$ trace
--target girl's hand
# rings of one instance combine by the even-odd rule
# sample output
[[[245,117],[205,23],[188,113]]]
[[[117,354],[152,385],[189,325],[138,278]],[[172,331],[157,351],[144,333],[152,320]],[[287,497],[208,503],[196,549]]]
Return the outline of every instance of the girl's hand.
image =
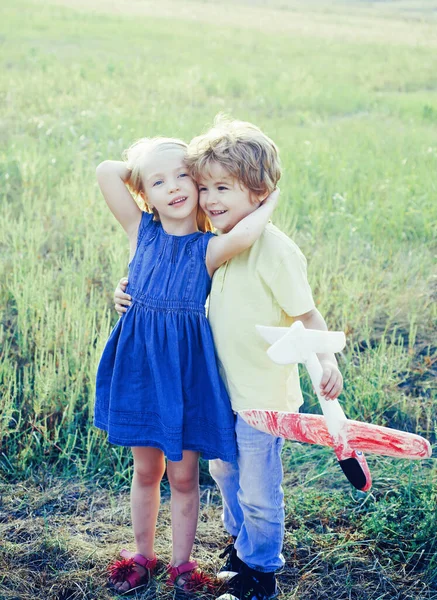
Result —
[[[334,363],[327,361],[321,361],[323,369],[323,374],[320,386],[321,393],[325,398],[327,400],[334,400],[339,396],[343,388],[343,378],[338,368]]]
[[[127,311],[127,307],[131,305],[131,296],[125,292],[128,282],[128,278],[122,278],[119,282],[116,289],[114,293],[114,304],[116,312],[121,316]]]
[[[258,207],[235,224],[231,230],[210,240],[207,248],[206,259],[206,263],[209,275],[212,277],[215,271],[222,264],[253,245],[262,234],[276,205],[279,194],[279,188],[276,188]]]

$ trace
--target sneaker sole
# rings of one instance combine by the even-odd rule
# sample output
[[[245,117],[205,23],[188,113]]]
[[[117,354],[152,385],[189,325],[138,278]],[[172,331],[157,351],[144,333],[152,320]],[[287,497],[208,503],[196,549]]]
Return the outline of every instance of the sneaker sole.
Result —
[[[222,595],[216,599],[218,600],[239,600],[239,598],[229,593]],[[275,593],[274,595],[267,597],[265,597],[265,600],[273,600],[279,597],[279,593]]]
[[[221,581],[226,582],[228,581],[237,575],[238,575],[238,572],[230,571],[221,571],[217,573],[217,579]]]
[[[217,598],[217,600],[240,600],[239,598],[230,593],[226,593]],[[268,597],[264,597],[264,600],[273,600],[279,597],[279,591],[276,591],[274,594]]]

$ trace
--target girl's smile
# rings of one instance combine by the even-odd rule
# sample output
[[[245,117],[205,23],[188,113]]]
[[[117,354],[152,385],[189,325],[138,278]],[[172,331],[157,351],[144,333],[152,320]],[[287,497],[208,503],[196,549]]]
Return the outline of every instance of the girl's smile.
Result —
[[[187,200],[187,196],[181,196],[183,197],[178,197],[172,200],[169,204],[169,206],[179,206]]]
[[[143,168],[143,183],[148,205],[156,210],[165,230],[169,233],[180,235],[193,232],[197,230],[196,218],[198,206],[198,190],[196,185],[189,175],[184,162],[185,152],[183,148],[174,148],[155,149],[147,156]]]

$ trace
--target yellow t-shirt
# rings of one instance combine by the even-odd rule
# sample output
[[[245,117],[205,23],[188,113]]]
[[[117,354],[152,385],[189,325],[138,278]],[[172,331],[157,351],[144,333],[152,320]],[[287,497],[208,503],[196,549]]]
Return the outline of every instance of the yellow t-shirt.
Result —
[[[294,317],[306,313],[315,307],[307,276],[306,259],[296,244],[270,222],[261,236],[252,247],[221,266],[214,274],[209,301],[209,317],[222,375],[228,390],[234,411],[253,408],[296,412],[303,401],[299,383],[298,365],[279,366],[270,360],[266,352],[269,346],[256,331],[255,325],[278,326],[290,326]]]

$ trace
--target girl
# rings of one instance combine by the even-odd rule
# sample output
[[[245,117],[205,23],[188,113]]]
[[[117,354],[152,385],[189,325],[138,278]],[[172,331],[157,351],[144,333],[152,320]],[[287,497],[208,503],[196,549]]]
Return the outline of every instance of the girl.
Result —
[[[114,328],[103,351],[97,374],[95,416],[95,426],[107,431],[110,443],[132,447],[134,471],[131,492],[131,512],[137,553],[121,552],[123,559],[110,566],[111,580],[118,592],[125,592],[147,583],[156,565],[154,548],[155,530],[160,501],[160,482],[165,470],[165,456],[171,493],[172,537],[172,558],[168,567],[169,581],[186,591],[192,589],[195,581],[202,581],[195,561],[190,561],[199,511],[198,461],[200,453],[205,459],[236,460],[234,418],[224,385],[219,375],[211,332],[205,313],[205,303],[210,290],[212,274],[221,264],[253,244],[261,234],[274,208],[276,193],[226,235],[216,236],[211,233],[208,221],[198,205],[198,191],[185,166],[186,143],[170,138],[140,139],[125,152],[125,162],[105,161],[97,169],[97,180],[109,208],[127,233],[130,246],[129,285],[127,290],[133,301]],[[129,189],[145,204],[145,211],[140,210]]]

